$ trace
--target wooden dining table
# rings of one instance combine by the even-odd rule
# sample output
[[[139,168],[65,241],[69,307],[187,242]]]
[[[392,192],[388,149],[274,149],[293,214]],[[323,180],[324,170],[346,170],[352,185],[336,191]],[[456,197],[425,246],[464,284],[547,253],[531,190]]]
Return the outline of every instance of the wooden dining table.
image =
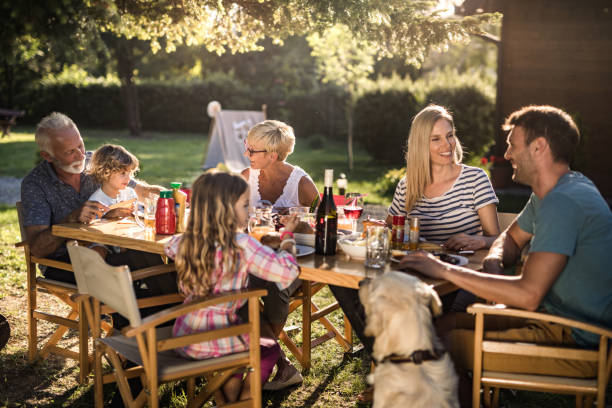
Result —
[[[378,269],[367,268],[362,259],[354,259],[340,251],[334,256],[321,256],[313,253],[297,257],[302,281],[302,291],[301,298],[303,310],[315,310],[302,316],[302,345],[298,346],[286,337],[283,341],[305,370],[311,366],[311,348],[323,341],[335,338],[345,351],[352,350],[352,328],[345,316],[343,333],[326,320],[325,314],[340,308],[337,302],[319,310],[310,298],[317,291],[312,291],[313,285],[327,284],[356,289],[359,287],[359,282],[367,278],[374,278],[397,268],[397,263],[387,262],[384,268]],[[128,218],[123,220],[97,220],[90,224],[71,223],[54,225],[51,232],[56,236],[65,238],[99,243],[164,255],[164,245],[173,237],[168,235],[146,234],[144,228],[136,223],[133,219]],[[429,278],[419,274],[415,271],[404,271],[419,277],[423,281],[431,285],[441,297],[458,289],[449,281]],[[311,322],[317,319],[325,320],[328,334],[311,341]],[[479,270],[487,251],[477,251],[469,259],[469,263],[465,266]]]
[[[53,235],[64,238],[93,242],[164,255],[164,246],[173,236],[156,234],[146,235],[144,229],[131,219],[127,218],[123,220],[97,220],[90,224],[73,223],[57,224],[52,227]],[[300,279],[357,289],[360,281],[366,278],[373,278],[395,269],[397,264],[388,261],[384,269],[372,269],[365,266],[363,260],[353,259],[340,251],[334,256],[324,256],[313,254],[298,257],[298,262],[301,270]],[[441,296],[456,290],[456,286],[446,280],[434,279],[409,271],[432,286]],[[479,269],[486,254],[487,250],[480,250],[468,258],[469,263],[465,266],[474,269]]]

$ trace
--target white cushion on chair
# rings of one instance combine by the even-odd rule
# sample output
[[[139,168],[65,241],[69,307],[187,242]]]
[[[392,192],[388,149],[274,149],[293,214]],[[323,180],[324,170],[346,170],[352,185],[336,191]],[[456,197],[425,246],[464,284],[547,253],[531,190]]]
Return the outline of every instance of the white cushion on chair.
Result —
[[[231,354],[224,356],[201,360],[193,360],[182,357],[173,350],[168,350],[157,353],[158,373],[160,377],[183,371],[188,368],[199,369],[211,365],[216,365],[228,363],[234,360],[244,359],[249,357],[249,351]],[[142,360],[138,346],[135,338],[128,338],[119,334],[100,339],[100,340],[125,357],[138,365],[142,365]],[[172,326],[156,329],[157,340],[171,338],[172,336]]]

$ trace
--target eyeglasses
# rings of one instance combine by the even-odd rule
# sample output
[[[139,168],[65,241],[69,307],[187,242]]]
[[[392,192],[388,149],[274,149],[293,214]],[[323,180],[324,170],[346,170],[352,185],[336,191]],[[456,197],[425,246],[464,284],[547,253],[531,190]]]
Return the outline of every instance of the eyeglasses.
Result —
[[[267,150],[253,150],[253,149],[249,147],[250,148],[246,148],[246,152],[248,153],[249,157],[257,153],[260,153],[267,152]]]

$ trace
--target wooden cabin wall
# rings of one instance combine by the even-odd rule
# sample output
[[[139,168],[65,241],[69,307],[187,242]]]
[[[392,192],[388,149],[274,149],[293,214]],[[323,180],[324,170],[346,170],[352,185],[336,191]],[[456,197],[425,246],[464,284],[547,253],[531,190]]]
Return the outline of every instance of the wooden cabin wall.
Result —
[[[581,149],[575,166],[593,180],[605,197],[612,198],[612,0],[577,1],[573,0],[507,0],[500,2],[503,15],[502,38],[498,82],[498,116],[501,120],[518,108],[531,104],[547,104],[560,107],[577,119],[583,131],[585,146]],[[497,141],[498,146],[505,144],[505,135],[500,131]]]

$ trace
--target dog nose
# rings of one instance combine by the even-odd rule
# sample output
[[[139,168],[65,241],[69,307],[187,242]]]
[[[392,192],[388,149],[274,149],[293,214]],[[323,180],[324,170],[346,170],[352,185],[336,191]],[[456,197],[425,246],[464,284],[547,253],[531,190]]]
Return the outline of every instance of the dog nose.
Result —
[[[359,287],[361,287],[369,283],[372,279],[370,278],[365,278],[358,283]]]

